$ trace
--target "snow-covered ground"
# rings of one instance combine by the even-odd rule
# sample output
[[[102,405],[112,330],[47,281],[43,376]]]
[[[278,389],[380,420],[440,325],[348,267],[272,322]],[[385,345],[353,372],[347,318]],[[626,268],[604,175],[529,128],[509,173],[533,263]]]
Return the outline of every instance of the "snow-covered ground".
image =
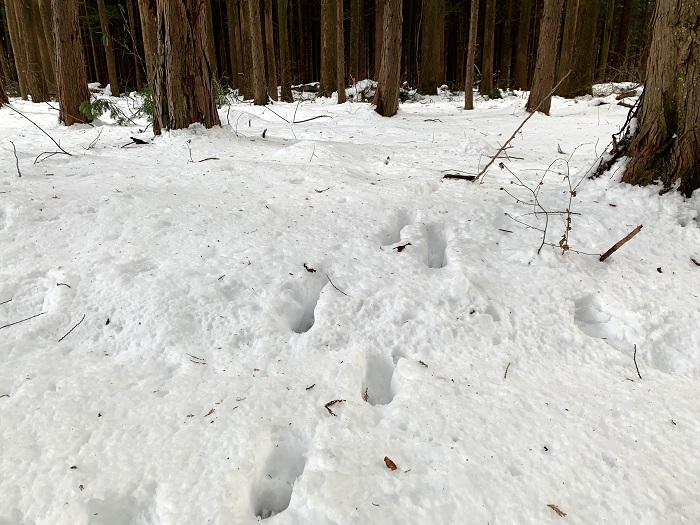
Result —
[[[523,97],[477,102],[475,112],[461,111],[462,99],[439,96],[403,106],[396,118],[382,119],[366,104],[335,105],[332,100],[276,105],[269,109],[240,104],[220,110],[223,128],[173,131],[148,144],[123,147],[133,136],[151,140],[145,124],[58,127],[53,108],[16,101],[12,104],[43,127],[69,152],[34,164],[36,155],[56,149],[44,134],[6,107],[0,114],[0,525],[93,525],[248,524],[263,518],[278,524],[387,524],[700,523],[700,266],[699,200],[619,184],[620,170],[592,181],[584,177],[628,114],[613,96],[591,100],[553,100],[552,116],[534,115],[501,158],[479,183],[442,179],[443,171],[476,173],[525,118]],[[551,164],[537,196],[546,211],[567,211],[569,199],[568,173],[576,186],[568,253],[541,243],[542,233],[512,219],[543,229],[545,217],[509,195],[528,201],[537,185]],[[547,242],[557,246],[565,230],[564,215],[549,215]],[[602,264],[599,255],[641,223],[642,231]],[[11,141],[15,142],[22,178],[18,178]]]

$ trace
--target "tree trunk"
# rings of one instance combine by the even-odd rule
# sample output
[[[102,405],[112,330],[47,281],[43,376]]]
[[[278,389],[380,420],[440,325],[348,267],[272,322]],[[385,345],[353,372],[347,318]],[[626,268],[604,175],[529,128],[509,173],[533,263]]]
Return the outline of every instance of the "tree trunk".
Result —
[[[277,0],[278,28],[279,34],[280,56],[281,95],[282,102],[293,102],[293,97],[291,87],[291,65],[289,45],[289,31],[288,16],[289,0]]]
[[[378,85],[374,101],[378,113],[385,117],[391,117],[397,113],[399,105],[400,79],[401,50],[402,44],[402,9],[403,5],[402,0],[384,0],[382,17],[384,21],[380,71],[378,81]]]
[[[116,62],[114,52],[114,48],[109,29],[109,24],[104,0],[97,0],[101,27],[103,35],[102,41],[103,41],[108,70],[109,82],[112,96],[120,96]]]
[[[0,76],[0,107],[4,104],[5,104],[9,103],[9,99],[6,90],[2,76]]]
[[[137,91],[141,91],[143,86],[143,79],[141,63],[138,45],[136,35],[137,37],[137,30],[135,21],[135,17],[132,0],[126,0],[130,37],[134,59],[135,73],[136,87]]]
[[[584,0],[568,0],[566,18],[559,69],[559,79],[571,71],[568,77],[562,81],[556,93],[562,97],[571,98],[592,93],[593,75],[595,56],[594,52],[598,11],[598,2],[591,2]]]
[[[506,13],[503,28],[501,42],[500,62],[499,71],[499,89],[507,89],[511,86],[512,38],[513,4],[515,0],[507,0]]]
[[[473,110],[473,95],[474,75],[478,25],[479,11],[479,0],[471,0],[470,19],[470,24],[468,42],[465,85],[465,99],[464,110]]]
[[[445,79],[444,56],[445,24],[445,0],[422,0],[421,54],[418,85],[418,92],[427,95],[436,95],[438,87],[444,83]]]
[[[360,70],[360,55],[365,52],[364,47],[361,47],[361,36],[364,30],[363,23],[363,17],[364,11],[363,0],[351,0],[350,46],[350,69],[349,73],[352,78],[358,80],[363,79],[365,73]]]
[[[628,150],[630,161],[622,181],[634,184],[646,185],[660,180],[666,189],[678,182],[678,190],[687,196],[700,187],[700,94],[700,29],[698,14],[700,10],[700,0],[659,0],[652,21],[653,28],[644,93],[638,115],[638,130],[634,136]]]
[[[202,0],[156,0],[157,13],[156,19],[158,50],[154,70],[154,132],[159,135],[162,129],[183,129],[194,123],[202,123],[207,129],[220,124],[213,92],[213,72],[207,51],[207,15]]]
[[[278,84],[275,51],[273,27],[273,17],[272,0],[264,0],[264,16],[265,34],[266,48],[267,70],[267,76],[268,96],[274,101],[278,101]]]
[[[488,95],[492,94],[494,87],[493,79],[494,75],[495,30],[495,19],[496,11],[495,0],[486,0],[484,20],[484,40],[482,58],[482,76],[480,86],[480,93]]]
[[[140,16],[142,37],[144,49],[144,54],[148,83],[153,89],[154,75],[154,66],[158,49],[158,44],[156,38],[157,34],[156,23],[156,17],[157,13],[156,6],[156,0],[138,0],[138,4]]]
[[[627,62],[632,22],[633,4],[634,0],[624,0],[621,14],[618,22],[617,35],[617,44],[615,50],[615,60],[614,64],[617,70],[616,77],[619,80],[626,80],[627,70]]]
[[[241,35],[242,57],[243,61],[241,85],[240,91],[245,99],[250,99],[254,97],[254,86],[251,30],[250,17],[250,10],[248,4],[248,0],[239,0],[241,27]]]
[[[518,36],[514,69],[513,76],[513,88],[520,90],[527,90],[531,87],[528,82],[529,58],[529,43],[531,19],[534,2],[534,0],[522,0],[520,6],[520,10],[518,30]]]
[[[556,60],[560,33],[560,25],[564,0],[545,0],[540,30],[535,69],[532,85],[526,108],[530,112],[534,111],[539,107],[539,111],[549,116],[551,106],[551,99],[550,95],[555,83]]]
[[[233,89],[240,88],[242,67],[242,55],[240,35],[240,26],[238,0],[226,0],[227,14],[227,23],[229,39],[231,67],[231,80]]]
[[[32,19],[35,26],[39,26],[43,29],[37,34],[45,79],[50,89],[54,89],[56,82],[55,66],[56,60],[52,27],[52,12],[50,0],[39,0],[32,2]]]
[[[375,10],[375,45],[374,78],[378,79],[381,67],[382,57],[383,35],[384,27],[383,16],[385,0],[375,0],[376,5]]]
[[[18,26],[18,20],[15,11],[14,0],[5,0],[6,14],[12,45],[21,97],[24,101],[28,99],[27,71],[26,54],[21,41],[21,37]]]
[[[18,24],[23,41],[26,53],[27,81],[28,89],[32,97],[32,102],[45,102],[50,100],[49,87],[45,76],[41,59],[38,30],[41,26],[34,19],[32,12],[32,8],[28,0],[17,0],[16,9],[16,14],[18,18]]]
[[[56,48],[56,69],[57,91],[59,106],[59,120],[67,126],[77,123],[86,123],[86,117],[80,112],[80,105],[90,99],[85,72],[85,61],[82,37],[80,26],[78,0],[52,0],[51,5],[53,17],[53,31]]]
[[[345,52],[344,25],[344,17],[343,0],[336,0],[336,46],[337,68],[336,74],[337,88],[337,103],[341,104],[346,102]]]
[[[597,77],[599,81],[603,81],[607,79],[607,74],[606,74],[612,35],[613,22],[614,18],[615,0],[608,0],[606,15],[603,32]]]
[[[266,105],[268,100],[265,78],[265,60],[263,46],[261,21],[259,0],[246,0],[248,7],[251,38],[253,90],[254,100],[254,105]]]
[[[337,41],[336,0],[321,0],[321,76],[319,90],[319,96],[330,97],[337,87]]]
[[[206,45],[206,49],[207,57],[212,69],[212,77],[214,81],[219,81],[219,72],[218,70],[214,28],[212,6],[210,0],[200,0],[203,9],[205,13],[206,35],[207,40]]]

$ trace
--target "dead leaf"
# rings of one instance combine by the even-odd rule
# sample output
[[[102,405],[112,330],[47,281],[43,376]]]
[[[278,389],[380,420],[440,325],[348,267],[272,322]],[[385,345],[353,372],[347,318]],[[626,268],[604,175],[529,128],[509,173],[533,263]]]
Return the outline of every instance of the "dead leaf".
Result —
[[[368,392],[368,388],[366,388],[363,394],[363,400],[366,402],[368,402],[368,397],[369,399]]]
[[[397,466],[391,459],[386,456],[384,457],[384,461],[386,465],[389,469],[393,471],[397,470],[398,467]]]
[[[406,244],[394,247],[395,251],[396,249],[398,253],[402,252],[406,247],[411,245],[411,243],[406,243]]]
[[[316,271],[315,269],[311,268],[305,263],[303,265],[307,272],[311,273],[315,273]]]
[[[203,417],[206,417],[214,413],[215,411],[215,409],[213,408]]]
[[[79,485],[79,490],[82,491],[84,490],[84,486],[82,485],[83,484]]]
[[[337,399],[329,402],[324,405],[324,406],[331,415],[336,416],[336,414],[329,408],[337,403],[345,402],[347,400],[341,399]]]
[[[546,505],[553,510],[559,517],[565,517],[567,514],[560,509],[557,505],[551,504]]]

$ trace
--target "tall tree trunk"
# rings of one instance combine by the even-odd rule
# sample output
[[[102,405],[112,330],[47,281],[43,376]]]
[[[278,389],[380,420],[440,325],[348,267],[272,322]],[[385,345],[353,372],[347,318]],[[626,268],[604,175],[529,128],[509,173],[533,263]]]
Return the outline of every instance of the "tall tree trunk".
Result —
[[[0,38],[0,65],[2,70],[0,74],[3,78],[5,78],[8,83],[12,80],[12,75],[9,68],[8,64],[8,60],[5,59],[5,49]]]
[[[130,37],[134,59],[135,73],[136,89],[141,92],[143,85],[143,80],[142,69],[137,38],[137,29],[135,21],[135,17],[132,0],[126,0]]]
[[[561,79],[562,76],[572,69],[575,59],[574,55],[581,52],[577,44],[577,33],[576,31],[581,3],[587,0],[565,0],[565,13],[561,44],[561,49],[559,57],[559,65],[557,73],[557,79]],[[567,81],[563,82],[558,91],[559,95],[562,91],[562,87]],[[571,79],[572,75],[568,75],[567,80]]]
[[[279,34],[280,56],[281,95],[282,102],[293,102],[293,97],[291,87],[291,65],[289,43],[289,25],[288,20],[289,0],[277,0],[278,28]]]
[[[381,67],[382,57],[383,36],[384,28],[383,16],[385,0],[375,0],[376,5],[375,10],[375,46],[374,69],[374,78],[378,79]]]
[[[629,49],[630,37],[632,23],[633,5],[634,0],[624,0],[621,14],[618,22],[617,35],[617,44],[615,50],[616,55],[614,64],[617,69],[617,80],[626,80],[627,70],[627,62]]]
[[[512,55],[512,32],[513,10],[515,0],[507,0],[506,13],[503,28],[501,43],[499,74],[499,88],[506,89],[510,88],[512,75],[511,69]]]
[[[56,83],[55,64],[56,59],[53,34],[52,29],[52,12],[50,0],[39,0],[32,3],[32,17],[35,24],[40,24],[42,31],[38,33],[38,38],[42,60],[42,67],[48,85],[53,89]]]
[[[104,0],[97,0],[101,27],[103,36],[102,39],[105,51],[105,55],[107,63],[110,88],[113,96],[120,96],[116,62],[114,52],[114,48],[109,28],[109,23]]]
[[[6,13],[11,39],[11,45],[12,45],[21,97],[24,101],[28,99],[28,90],[26,50],[23,45],[16,12],[15,7],[14,0],[5,0]]]
[[[364,11],[363,0],[351,0],[350,44],[350,69],[349,73],[351,77],[357,80],[363,79],[365,73],[360,70],[360,57],[365,52],[364,47],[361,47],[361,36],[364,31],[363,21]]]
[[[513,89],[526,90],[530,88],[528,81],[529,59],[529,47],[531,19],[534,2],[534,0],[523,0],[520,4],[520,11],[518,29],[518,36],[514,69],[513,76]]]
[[[254,97],[253,57],[252,52],[252,42],[250,18],[250,10],[248,4],[249,0],[240,0],[239,5],[240,9],[241,31],[241,40],[243,65],[242,69],[243,73],[240,91],[245,99],[250,99]]]
[[[336,0],[321,0],[321,76],[319,90],[319,96],[330,97],[337,87],[337,40]]]
[[[615,0],[608,0],[606,13],[603,31],[597,77],[598,81],[603,81],[607,79],[607,69],[612,36],[613,21],[614,19]]]
[[[226,0],[228,30],[230,50],[232,89],[240,88],[242,67],[242,54],[240,36],[240,26],[238,0]]]
[[[4,104],[5,104],[9,103],[9,99],[7,93],[2,77],[0,77],[0,107]]]
[[[557,92],[560,96],[571,98],[592,93],[593,78],[595,58],[595,41],[599,2],[591,2],[584,0],[568,0],[569,5],[576,13],[571,13],[567,10],[564,39],[562,47],[559,70],[560,79],[570,70],[570,75],[561,82]],[[566,30],[569,23],[570,15],[574,20],[573,40],[567,42]]]
[[[438,87],[444,83],[445,79],[444,54],[445,28],[445,0],[422,0],[421,57],[418,84],[418,93],[435,96]]]
[[[158,50],[157,33],[156,23],[157,17],[156,0],[138,0],[144,53],[148,83],[153,89],[154,77],[154,66]]]
[[[678,182],[678,190],[687,196],[700,187],[700,90],[700,27],[698,16],[700,12],[700,0],[659,0],[652,21],[653,28],[644,93],[638,115],[638,126],[628,151],[630,161],[622,181],[644,185],[660,180],[667,189]]]
[[[5,17],[3,21],[3,32],[7,56],[7,60],[3,60],[3,63],[6,69],[7,73],[6,77],[8,81],[15,82],[18,80],[17,75],[16,63],[12,47],[9,24],[8,12],[4,11]],[[0,9],[2,6],[4,2],[0,1]]]
[[[402,27],[403,23],[402,10],[403,5],[402,0],[384,0],[384,4],[382,16],[384,24],[380,71],[378,81],[378,85],[374,101],[378,113],[385,117],[391,117],[397,113],[399,105],[400,79],[401,50],[402,44]]]
[[[59,105],[59,120],[68,126],[78,122],[86,122],[86,117],[80,113],[80,105],[90,99],[85,72],[85,61],[82,37],[80,26],[78,0],[52,0],[51,5],[53,17],[53,32],[55,40],[57,93]]]
[[[268,96],[274,101],[278,101],[278,83],[273,27],[273,17],[272,0],[264,0],[264,15],[265,35],[266,49],[267,71],[267,76]]]
[[[482,59],[482,76],[480,86],[480,93],[488,95],[492,94],[494,87],[493,81],[494,73],[495,32],[495,19],[496,11],[495,0],[486,0],[484,20],[484,39]]]
[[[246,0],[248,6],[251,37],[252,61],[253,92],[255,105],[266,105],[268,100],[265,78],[265,62],[263,46],[261,21],[259,0]]]
[[[470,21],[466,67],[465,92],[465,99],[464,110],[473,110],[473,95],[474,75],[477,37],[479,13],[479,0],[471,0]]]
[[[220,77],[217,62],[217,58],[215,40],[215,35],[211,0],[200,0],[203,9],[205,13],[206,35],[207,40],[206,45],[206,51],[212,70],[212,76],[213,80],[218,81]]]
[[[202,0],[156,0],[157,14],[156,19],[158,50],[154,70],[154,132],[159,135],[162,129],[183,129],[194,123],[202,123],[207,129],[220,124],[213,91],[213,72],[207,51],[207,27],[206,12]]]
[[[527,111],[534,111],[539,107],[539,111],[549,116],[551,106],[551,99],[550,95],[555,83],[555,75],[556,61],[560,31],[560,25],[564,0],[545,0],[538,45],[536,62],[531,91],[526,107]]]
[[[336,72],[337,90],[337,103],[341,104],[346,102],[346,98],[345,51],[344,26],[344,17],[343,0],[336,0],[336,46],[337,68]]]
[[[26,49],[27,82],[29,91],[32,97],[32,102],[45,102],[50,100],[49,87],[44,72],[41,57],[38,30],[41,27],[34,18],[29,0],[17,0],[16,12],[24,45]]]

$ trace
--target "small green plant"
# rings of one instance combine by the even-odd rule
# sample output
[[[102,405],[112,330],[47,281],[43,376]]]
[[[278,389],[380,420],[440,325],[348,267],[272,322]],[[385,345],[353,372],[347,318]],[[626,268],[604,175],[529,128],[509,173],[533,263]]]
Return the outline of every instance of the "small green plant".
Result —
[[[89,122],[101,117],[105,113],[109,112],[111,118],[119,125],[125,125],[129,122],[133,122],[116,104],[106,99],[97,98],[93,100],[84,101],[80,106],[80,110]]]
[[[228,87],[223,83],[217,80],[213,80],[213,92],[216,105],[218,109],[230,103],[228,96],[230,91]]]
[[[153,118],[155,105],[154,102],[153,92],[150,86],[145,85],[141,90],[137,92],[137,96],[135,106],[136,111],[134,115],[135,118],[146,117],[150,123]]]
[[[482,94],[489,97],[489,99],[502,99],[503,97],[501,91],[496,87],[494,87]]]

